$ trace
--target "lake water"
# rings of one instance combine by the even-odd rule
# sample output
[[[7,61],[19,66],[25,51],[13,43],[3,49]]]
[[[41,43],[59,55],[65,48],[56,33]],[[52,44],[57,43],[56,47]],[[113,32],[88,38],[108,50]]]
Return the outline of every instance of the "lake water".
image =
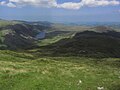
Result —
[[[37,39],[41,39],[45,38],[45,32],[44,31],[40,32],[39,34],[37,34],[35,38]]]

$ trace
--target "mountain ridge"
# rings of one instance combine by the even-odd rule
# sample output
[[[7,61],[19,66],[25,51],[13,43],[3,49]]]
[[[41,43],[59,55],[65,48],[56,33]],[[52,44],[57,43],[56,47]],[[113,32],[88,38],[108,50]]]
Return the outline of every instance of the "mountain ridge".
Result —
[[[109,31],[101,33],[96,32],[92,31],[86,31],[78,33],[72,38],[66,39],[63,39],[51,45],[46,46],[45,48],[50,49],[54,55],[64,55],[62,56],[67,55],[79,56],[92,57],[120,57],[120,32],[113,31]],[[116,35],[117,33],[117,37]]]

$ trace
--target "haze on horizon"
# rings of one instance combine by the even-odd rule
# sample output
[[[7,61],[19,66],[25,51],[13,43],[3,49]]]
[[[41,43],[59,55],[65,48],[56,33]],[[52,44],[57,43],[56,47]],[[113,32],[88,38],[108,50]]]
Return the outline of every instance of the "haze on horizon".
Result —
[[[13,20],[19,20],[36,21],[42,21],[59,22],[120,22],[120,0],[0,0],[0,18],[4,19]]]

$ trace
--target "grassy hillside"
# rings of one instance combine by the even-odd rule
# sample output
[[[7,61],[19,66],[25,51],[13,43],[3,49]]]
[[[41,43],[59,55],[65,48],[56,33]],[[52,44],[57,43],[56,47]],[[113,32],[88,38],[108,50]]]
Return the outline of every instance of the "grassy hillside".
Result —
[[[10,21],[4,20],[0,20],[0,28],[3,27],[10,25],[13,25],[18,23],[20,22]]]
[[[35,40],[36,35],[40,33],[43,30],[48,28],[50,26],[42,25],[35,24],[33,23],[34,24],[30,23],[30,24],[27,22],[14,21],[0,20],[0,49],[10,49],[14,50],[19,49],[23,49],[30,48],[36,46],[36,38]]]
[[[21,21],[17,20],[19,21],[14,21],[0,20],[0,49],[7,49],[5,48],[14,50],[17,49],[26,49],[34,47],[36,47],[36,45],[43,46],[48,45],[54,43],[55,43],[60,40],[66,38],[68,38],[74,36],[74,34],[80,32],[88,30],[91,31],[104,32],[108,30],[109,30],[113,29],[106,26],[97,26],[99,27],[88,26],[68,25],[56,23],[42,22],[33,22]],[[44,31],[46,34],[45,39],[40,40],[39,39],[37,43],[36,40],[36,36],[42,31]]]
[[[96,32],[92,31],[83,31],[85,32],[81,32],[76,34],[71,38],[69,38],[63,39],[53,44],[45,46],[43,50],[50,51],[52,51],[49,53],[53,54],[53,56],[57,55],[62,56],[77,56],[94,57],[120,57],[120,33],[115,31],[109,31],[101,33]]]
[[[105,59],[98,59],[74,57],[41,57],[43,58],[37,57],[33,58],[35,57],[33,55],[26,53],[20,53],[9,51],[0,51],[0,90],[99,90],[99,88],[104,88],[104,90],[120,90],[120,63],[120,59],[111,58]]]
[[[52,44],[57,42],[61,40],[66,38],[70,38],[74,36],[75,32],[69,32],[65,33],[64,32],[62,33],[55,34],[57,33],[53,32],[54,36],[53,34],[52,36],[50,31],[48,34],[47,32],[46,38],[38,41],[38,46],[44,46]]]

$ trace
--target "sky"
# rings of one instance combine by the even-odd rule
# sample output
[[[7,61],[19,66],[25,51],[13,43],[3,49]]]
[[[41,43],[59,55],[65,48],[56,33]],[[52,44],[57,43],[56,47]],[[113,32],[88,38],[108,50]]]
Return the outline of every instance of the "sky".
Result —
[[[67,22],[71,23],[78,22],[120,22],[120,0],[0,0],[0,17],[1,19],[14,20],[18,20],[35,21],[42,21],[59,22]]]

